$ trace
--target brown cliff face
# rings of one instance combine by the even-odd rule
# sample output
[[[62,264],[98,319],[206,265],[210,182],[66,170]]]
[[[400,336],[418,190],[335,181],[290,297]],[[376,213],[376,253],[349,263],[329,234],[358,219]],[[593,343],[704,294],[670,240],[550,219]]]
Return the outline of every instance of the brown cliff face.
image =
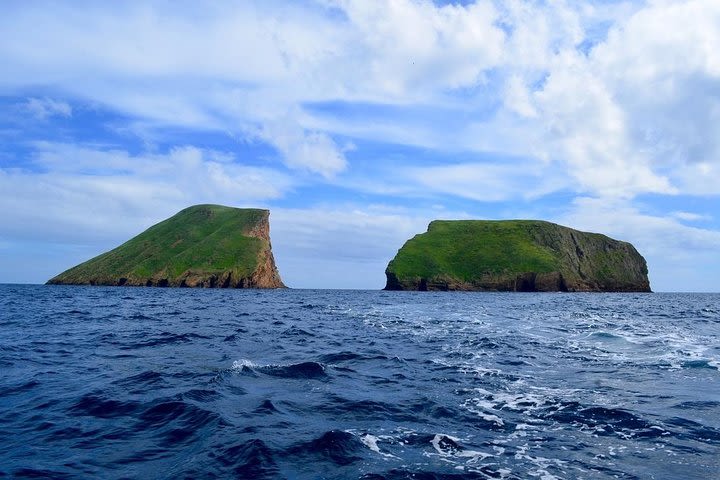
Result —
[[[260,253],[258,264],[256,269],[249,278],[247,288],[286,288],[281,279],[274,258],[270,239],[269,224],[269,210],[263,221],[260,222],[247,233],[247,236],[262,239],[267,245]]]
[[[154,226],[120,246],[73,268],[50,280],[49,284],[76,284],[130,286],[189,287],[202,288],[285,288],[274,261],[270,240],[269,211],[257,209],[242,209],[213,205],[199,205],[185,209],[172,217]]]

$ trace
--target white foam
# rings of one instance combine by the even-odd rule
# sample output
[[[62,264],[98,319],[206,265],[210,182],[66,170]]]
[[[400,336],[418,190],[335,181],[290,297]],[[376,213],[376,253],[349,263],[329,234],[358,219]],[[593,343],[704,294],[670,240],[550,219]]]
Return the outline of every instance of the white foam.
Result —
[[[459,445],[461,441],[459,438],[444,434],[436,434],[430,442],[439,455],[443,457],[469,458],[468,463],[472,464],[490,457],[494,457],[493,454],[472,450],[456,449],[455,448],[444,450],[439,443],[445,438],[446,438]]]
[[[444,437],[456,443],[460,443],[460,439],[449,435],[440,434],[436,434],[431,441],[431,443],[437,452],[446,457],[447,453],[440,447],[440,443]]]
[[[468,399],[461,405],[466,409],[478,415],[486,421],[495,423],[499,426],[503,426],[504,422],[498,414],[501,410],[510,410],[524,413],[528,413],[547,405],[549,400],[546,394],[518,393],[516,394],[503,392],[491,393],[482,389],[477,389],[477,392],[483,396]]]
[[[531,477],[538,477],[542,480],[561,480],[560,478],[548,472],[547,469],[554,464],[557,467],[561,467],[568,462],[557,459],[550,459],[538,456],[533,456],[528,454],[529,447],[526,445],[518,448],[518,451],[514,457],[519,460],[527,460],[536,466],[537,466],[537,470],[528,472]]]
[[[367,434],[360,437],[360,440],[371,450],[377,453],[382,453],[377,445],[378,437],[368,434]]]
[[[379,437],[368,433],[360,435],[351,430],[346,430],[347,432],[357,436],[361,441],[365,445],[372,451],[386,458],[393,458],[397,459],[398,457],[394,455],[387,453],[381,451],[378,445],[378,441],[379,441],[383,438],[389,438],[387,437]]]
[[[499,426],[504,426],[504,422],[502,418],[493,413],[489,413],[487,410],[494,411],[494,403],[486,401],[480,398],[474,398],[466,400],[466,401],[461,405],[469,411],[477,415],[484,420],[488,422],[494,423]]]
[[[245,367],[250,368],[254,368],[258,366],[253,362],[249,360],[245,359],[242,359],[234,361],[231,368],[234,370],[241,370]]]

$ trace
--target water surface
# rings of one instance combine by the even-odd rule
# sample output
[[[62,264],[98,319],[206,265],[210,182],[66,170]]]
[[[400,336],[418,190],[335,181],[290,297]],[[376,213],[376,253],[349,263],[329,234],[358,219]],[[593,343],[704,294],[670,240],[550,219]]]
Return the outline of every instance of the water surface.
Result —
[[[0,476],[67,478],[265,478],[462,479],[467,478],[720,479],[720,294],[543,294],[279,290],[263,291],[0,285]]]

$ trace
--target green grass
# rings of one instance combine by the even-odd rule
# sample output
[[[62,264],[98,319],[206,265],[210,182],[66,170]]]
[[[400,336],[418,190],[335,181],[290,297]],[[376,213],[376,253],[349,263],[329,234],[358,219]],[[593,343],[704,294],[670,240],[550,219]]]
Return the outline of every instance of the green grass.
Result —
[[[268,211],[256,209],[242,209],[213,205],[197,205],[183,210],[172,217],[155,225],[118,247],[60,274],[50,282],[59,280],[66,283],[100,283],[114,281],[120,278],[134,279],[161,278],[172,280],[189,271],[195,274],[212,274],[230,270],[240,276],[248,276],[257,268],[259,252],[268,244],[265,240],[243,235],[268,216]]]
[[[544,228],[547,222],[517,220],[499,221],[486,221],[468,220],[466,221],[435,221],[430,224],[428,232],[417,235],[405,244],[388,266],[388,271],[393,272],[399,278],[417,277],[432,278],[441,275],[447,275],[466,281],[471,281],[483,273],[498,274],[516,272],[534,272],[538,273],[558,271],[560,267],[560,261],[555,252],[549,248],[539,245],[534,240],[531,233],[533,229]]]

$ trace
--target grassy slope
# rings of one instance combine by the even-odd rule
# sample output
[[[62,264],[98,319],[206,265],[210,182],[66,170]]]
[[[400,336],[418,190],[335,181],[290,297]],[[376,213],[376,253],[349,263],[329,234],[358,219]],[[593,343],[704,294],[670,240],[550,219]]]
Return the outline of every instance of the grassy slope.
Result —
[[[100,282],[124,277],[130,279],[157,278],[175,279],[188,270],[198,274],[212,273],[232,270],[240,276],[249,276],[257,266],[259,253],[266,243],[263,239],[243,236],[239,233],[249,230],[265,217],[267,211],[255,209],[240,209],[215,205],[197,205],[183,210],[172,217],[155,225],[118,247],[60,274],[54,280],[77,283]]]
[[[478,277],[479,273],[526,272],[552,272],[560,269],[560,261],[557,256],[551,249],[536,244],[530,234],[530,228],[542,228],[544,222],[516,220],[506,221],[435,221],[431,223],[427,233],[417,235],[405,244],[388,266],[388,270],[395,273],[398,278],[417,277],[430,278],[440,275],[451,275],[466,282]]]

